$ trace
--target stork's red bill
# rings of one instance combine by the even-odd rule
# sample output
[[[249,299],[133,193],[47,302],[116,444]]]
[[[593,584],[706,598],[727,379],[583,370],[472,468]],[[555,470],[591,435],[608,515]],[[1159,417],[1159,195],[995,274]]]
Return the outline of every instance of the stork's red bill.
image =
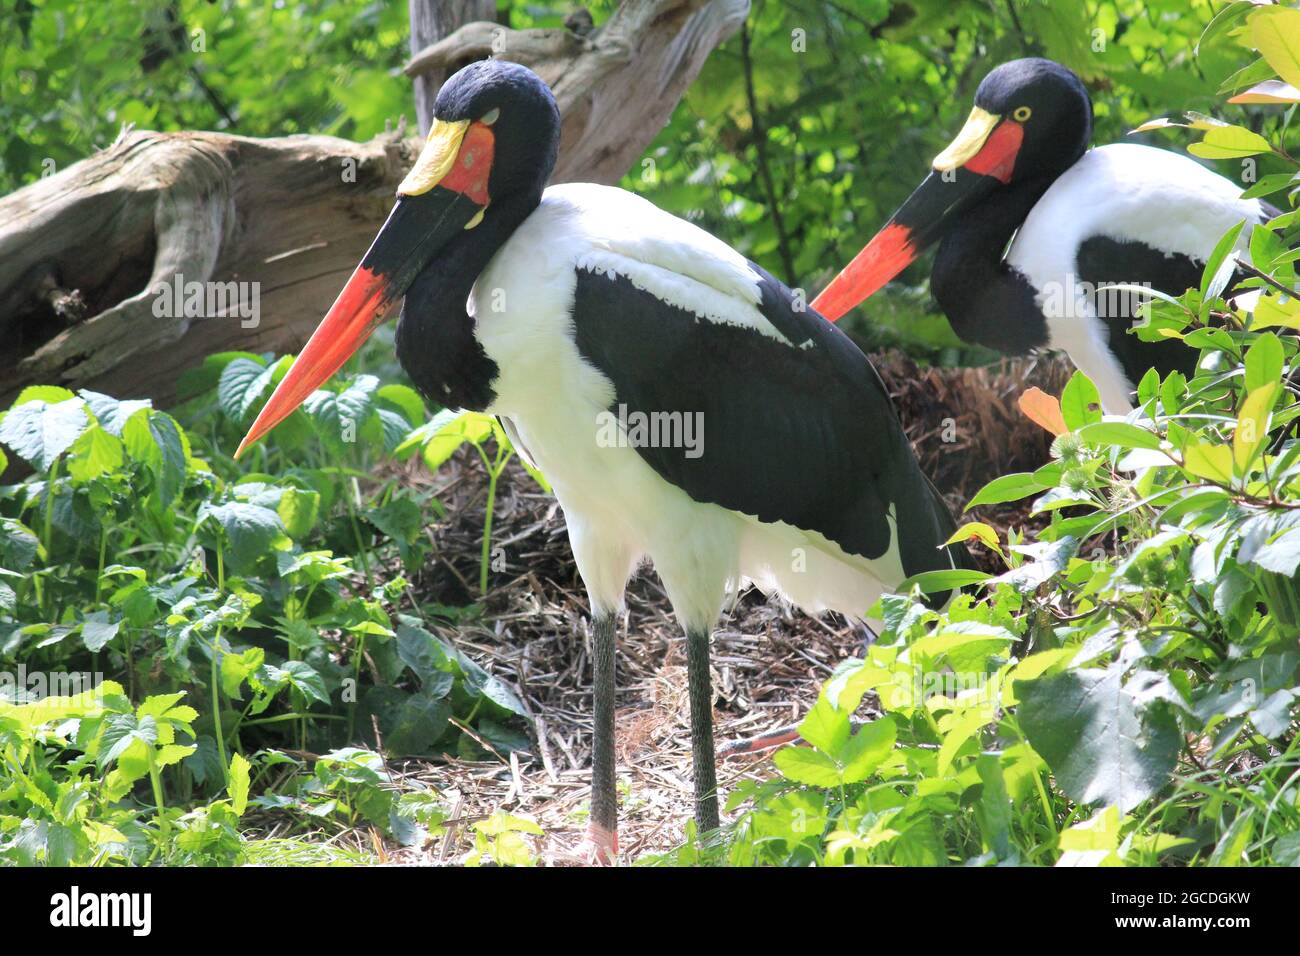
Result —
[[[294,411],[314,391],[339,370],[389,314],[430,259],[462,231],[477,226],[490,202],[488,186],[494,155],[494,137],[489,123],[463,120],[458,122],[434,121],[418,161],[398,188],[398,199],[372,245],[236,450],[236,458]]]

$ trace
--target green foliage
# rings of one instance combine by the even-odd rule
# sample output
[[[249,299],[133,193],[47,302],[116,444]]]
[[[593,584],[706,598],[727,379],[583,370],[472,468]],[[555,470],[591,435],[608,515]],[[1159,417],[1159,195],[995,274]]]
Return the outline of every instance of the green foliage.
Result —
[[[27,863],[107,862],[232,863],[247,858],[240,820],[247,810],[294,812],[310,826],[372,824],[399,841],[419,841],[434,817],[428,807],[405,810],[376,750],[337,750],[288,775],[276,771],[274,793],[254,776],[279,765],[276,753],[358,743],[379,744],[392,756],[452,753],[475,759],[485,745],[501,753],[526,746],[523,706],[511,691],[398,605],[414,608],[400,569],[421,567],[428,552],[423,516],[440,506],[369,477],[373,465],[426,442],[425,406],[410,387],[356,374],[314,394],[257,454],[257,471],[244,472],[226,456],[291,362],[242,353],[213,356],[182,385],[188,400],[173,416],[141,403],[47,387],[26,389],[0,418],[0,442],[34,472],[19,484],[0,488],[0,672],[30,677],[0,682],[0,859]],[[75,693],[49,696],[61,675],[86,679]],[[495,474],[513,452],[501,435]]]
[[[0,193],[60,169],[113,142],[123,124],[158,130],[213,129],[254,136],[323,132],[355,139],[369,139],[402,116],[415,120],[408,88],[389,74],[403,64],[409,49],[405,3],[314,0],[310,3],[210,3],[205,0],[144,0],[132,3],[83,3],[78,0],[8,0],[0,25],[0,123],[10,133],[0,145]]]

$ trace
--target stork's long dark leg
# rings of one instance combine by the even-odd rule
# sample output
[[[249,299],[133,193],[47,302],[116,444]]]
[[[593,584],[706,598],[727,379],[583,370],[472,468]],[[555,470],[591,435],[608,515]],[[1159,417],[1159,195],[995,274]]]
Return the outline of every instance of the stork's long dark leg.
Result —
[[[702,834],[719,826],[719,818],[712,723],[712,698],[710,667],[709,632],[687,632],[688,683],[690,700],[695,812],[698,830]]]
[[[612,863],[617,853],[617,800],[614,733],[616,620],[614,613],[598,614],[593,623],[593,677],[594,721],[591,805],[588,838],[601,862]]]

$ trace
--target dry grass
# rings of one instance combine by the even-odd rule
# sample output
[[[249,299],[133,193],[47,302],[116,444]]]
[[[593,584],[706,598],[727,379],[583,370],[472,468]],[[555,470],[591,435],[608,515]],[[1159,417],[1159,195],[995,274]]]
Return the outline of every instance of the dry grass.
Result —
[[[589,641],[586,597],[574,565],[558,505],[513,466],[498,487],[494,545],[504,549],[507,571],[493,574],[481,617],[474,625],[430,625],[517,691],[533,718],[535,751],[472,762],[451,758],[439,762],[407,761],[393,769],[409,784],[431,786],[445,796],[463,825],[503,810],[535,818],[548,835],[537,849],[551,862],[564,862],[582,834],[589,791],[591,716]],[[624,860],[675,846],[692,811],[684,642],[654,572],[643,568],[632,580],[619,634],[617,736],[621,806],[620,844]],[[1069,373],[1061,360],[1015,360],[985,369],[922,370],[902,355],[889,354],[876,359],[925,468],[956,510],[987,480],[1010,471],[1033,469],[1048,459],[1048,436],[1019,413],[1015,400],[1031,383],[1058,395]],[[863,631],[834,615],[815,620],[750,591],[721,622],[714,636],[715,717],[718,742],[756,735],[799,718],[837,662],[860,651]],[[434,545],[433,557],[414,582],[420,604],[465,605],[475,601],[486,483],[477,457],[462,454],[432,477],[415,464],[403,468],[403,480],[432,487],[448,515],[428,529]],[[462,824],[418,852],[385,847],[385,857],[398,862],[453,863],[473,845]],[[770,774],[766,756],[723,762],[718,770],[724,795],[741,776]],[[1000,527],[1026,523],[1019,508],[982,509],[979,518]]]

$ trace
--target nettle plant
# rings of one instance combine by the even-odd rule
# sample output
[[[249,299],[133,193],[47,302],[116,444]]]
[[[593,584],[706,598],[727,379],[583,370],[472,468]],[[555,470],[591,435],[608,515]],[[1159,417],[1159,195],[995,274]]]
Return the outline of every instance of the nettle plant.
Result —
[[[183,815],[180,807],[229,789],[245,753],[260,770],[276,747],[323,752],[342,744],[383,745],[387,755],[481,754],[479,740],[502,752],[528,745],[518,726],[525,709],[509,690],[427,628],[401,571],[419,566],[427,557],[426,516],[442,513],[435,499],[422,499],[372,475],[425,420],[424,405],[412,390],[359,374],[315,395],[260,456],[258,471],[244,472],[225,456],[289,362],[229,353],[212,358],[183,384],[190,398],[174,417],[145,403],[53,387],[26,388],[0,419],[1,472],[19,458],[32,473],[0,490],[0,672],[33,674],[80,673],[106,677],[109,690],[95,703],[0,684],[0,853],[31,862],[90,861],[106,850],[138,860],[153,836],[203,831],[167,849],[220,856],[230,850],[237,818],[211,802]],[[354,818],[341,804],[295,797],[285,805],[316,825],[335,809],[343,823]],[[104,749],[91,734],[91,726],[131,739]],[[385,814],[382,827],[395,835],[414,831],[395,814]],[[290,777],[268,770],[289,795],[303,789]],[[165,727],[159,700],[176,719]]]

